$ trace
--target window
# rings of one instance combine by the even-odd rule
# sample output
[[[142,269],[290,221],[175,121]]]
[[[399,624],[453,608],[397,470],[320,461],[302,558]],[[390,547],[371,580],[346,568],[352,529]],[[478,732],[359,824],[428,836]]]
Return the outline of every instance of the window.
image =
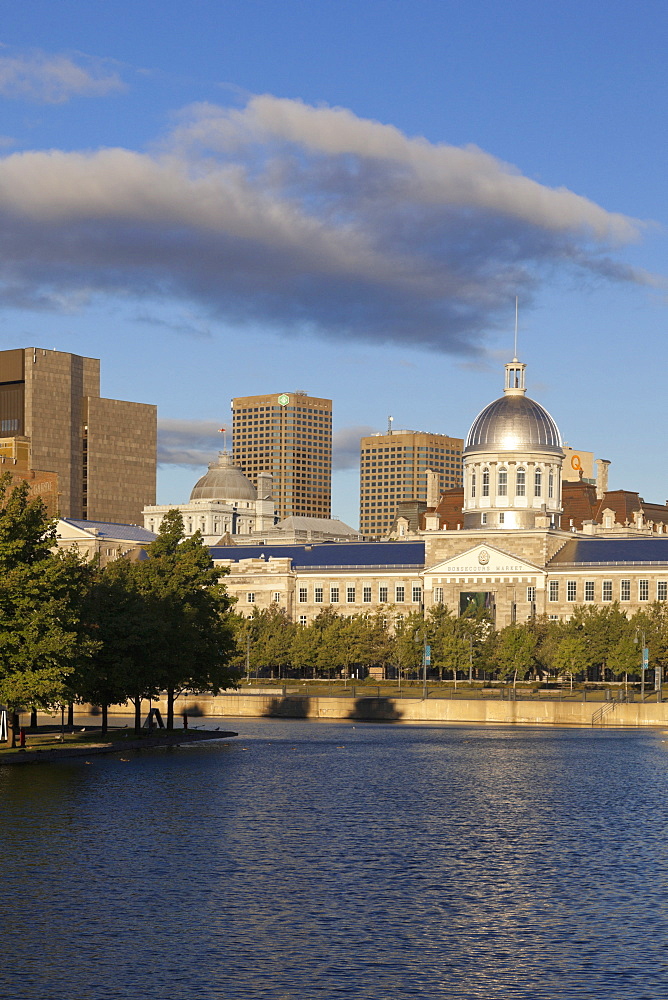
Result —
[[[498,523],[500,524],[504,524],[505,522],[505,514],[504,512],[500,512],[498,516]]]
[[[484,468],[482,474],[482,497],[489,497],[489,483],[490,479],[489,468]]]
[[[602,601],[612,601],[613,597],[613,586],[611,580],[604,580],[602,583]]]
[[[559,599],[559,581],[554,580],[549,582],[549,602],[557,602]]]
[[[668,598],[668,582],[664,581],[657,581],[657,600],[662,601],[666,601]]]
[[[387,603],[388,599],[388,586],[379,586],[379,603]]]
[[[516,474],[516,496],[526,496],[526,470],[523,468],[518,468]]]
[[[508,474],[506,468],[502,468],[498,470],[497,489],[497,494],[500,496],[506,496],[508,491]]]
[[[405,587],[400,585],[395,587],[395,603],[403,603],[405,600]]]
[[[548,476],[548,498],[551,499],[554,497],[554,474],[551,469]]]
[[[576,601],[577,595],[577,582],[573,580],[569,580],[567,583],[567,601],[572,602]]]
[[[253,592],[248,592],[247,595],[246,600],[247,598],[247,603],[251,604],[255,603],[255,593]]]
[[[590,602],[594,601],[595,585],[595,581],[585,581],[584,586],[584,598],[585,602]]]
[[[536,468],[534,475],[534,495],[539,498],[542,494],[542,472],[540,468]]]
[[[324,592],[323,587],[317,585],[314,589],[314,603],[323,603],[324,596]]]
[[[474,470],[471,475],[471,497],[475,499],[476,493],[476,473]]]
[[[551,614],[547,617],[552,621],[557,621],[559,620],[559,616],[555,614]]]
[[[527,586],[527,602],[531,604],[535,603],[536,599],[536,586]]]
[[[299,618],[299,623],[302,627],[307,625],[307,616],[303,615],[302,614]]]
[[[481,515],[481,524],[487,524],[487,514],[488,513],[484,512]]]
[[[422,590],[421,586],[417,585],[412,585],[412,603],[421,603],[422,599]]]
[[[306,587],[299,587],[299,603],[306,603],[308,599],[308,591]]]
[[[330,589],[330,603],[338,603],[340,598],[339,595],[339,586],[331,586]]]
[[[435,587],[433,592],[434,598],[434,603],[439,604],[443,604],[444,595],[444,591],[443,587]]]
[[[638,597],[639,601],[649,601],[649,580],[642,579],[638,581]]]
[[[620,601],[630,601],[631,595],[631,587],[630,580],[620,580]]]
[[[355,586],[348,586],[346,589],[346,603],[355,603],[356,597],[356,590]]]
[[[371,603],[372,599],[372,590],[371,586],[363,586],[363,603]]]

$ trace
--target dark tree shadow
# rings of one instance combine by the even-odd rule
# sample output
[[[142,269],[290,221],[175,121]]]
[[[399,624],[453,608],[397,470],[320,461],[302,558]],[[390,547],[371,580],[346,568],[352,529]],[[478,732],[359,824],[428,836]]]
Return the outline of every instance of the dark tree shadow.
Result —
[[[292,697],[286,696],[278,698],[272,698],[263,713],[263,717],[307,718],[311,699],[307,697]]]
[[[348,718],[363,721],[399,721],[404,714],[397,709],[392,699],[384,697],[360,697],[355,700],[352,711],[348,714]]]

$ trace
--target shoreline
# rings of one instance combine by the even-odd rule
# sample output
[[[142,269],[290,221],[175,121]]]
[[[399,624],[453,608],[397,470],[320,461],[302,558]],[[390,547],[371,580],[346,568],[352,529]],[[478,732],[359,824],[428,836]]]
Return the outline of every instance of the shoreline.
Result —
[[[232,738],[238,736],[238,732],[228,731],[194,730],[177,730],[160,734],[130,739],[96,743],[75,743],[47,749],[17,749],[0,754],[0,767],[17,765],[46,763],[64,759],[106,754],[121,753],[130,750],[142,750],[178,746],[186,744]]]

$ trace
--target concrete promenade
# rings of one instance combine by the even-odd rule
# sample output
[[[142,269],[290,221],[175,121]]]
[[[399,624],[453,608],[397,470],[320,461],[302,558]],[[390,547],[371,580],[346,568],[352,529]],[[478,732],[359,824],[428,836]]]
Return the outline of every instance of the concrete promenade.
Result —
[[[609,728],[668,727],[668,703],[635,703],[529,700],[508,701],[497,699],[459,699],[430,697],[424,701],[419,698],[372,697],[360,692],[357,696],[309,696],[277,692],[251,693],[242,690],[238,693],[226,693],[218,696],[202,695],[183,696],[176,701],[175,710],[179,715],[185,710],[193,716],[244,718],[276,717],[321,720],[389,721],[415,723],[475,723],[572,726],[592,726],[593,718],[597,727]],[[151,703],[165,715],[166,707],[163,699]],[[109,712],[128,715],[128,706],[119,706]]]

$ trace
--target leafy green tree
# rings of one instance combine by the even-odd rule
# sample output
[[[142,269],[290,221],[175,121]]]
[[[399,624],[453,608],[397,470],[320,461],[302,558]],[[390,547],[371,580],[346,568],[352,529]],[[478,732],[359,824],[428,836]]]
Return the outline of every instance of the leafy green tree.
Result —
[[[515,681],[518,677],[524,679],[535,664],[535,653],[537,645],[537,638],[529,623],[514,623],[497,632],[493,655],[493,660],[501,678],[506,679],[512,676]]]
[[[563,675],[570,675],[572,681],[577,676],[585,673],[592,662],[592,656],[585,636],[582,632],[570,631],[561,629],[544,653],[545,661],[556,676]]]
[[[167,693],[167,729],[173,728],[175,698],[184,691],[216,693],[236,683],[236,676],[228,667],[235,646],[230,611],[232,602],[220,580],[222,571],[213,567],[209,551],[198,532],[185,539],[182,516],[178,510],[170,510],[162,520],[157,537],[147,548],[148,559],[132,564],[137,588],[147,601],[148,607],[159,623],[158,635],[146,654],[154,677],[160,688]]]
[[[356,626],[357,634],[356,651],[359,665],[369,667],[373,666],[382,667],[384,678],[387,674],[387,668],[395,660],[395,644],[394,637],[390,631],[388,618],[381,610],[371,615],[362,614],[355,616],[357,620]]]
[[[401,672],[405,677],[406,671],[414,672],[422,667],[426,634],[425,622],[421,613],[417,612],[410,612],[407,616],[401,616],[397,615],[394,620],[396,657]]]
[[[292,639],[290,653],[291,661],[294,667],[302,676],[306,676],[306,672],[310,670],[315,680],[316,674],[316,667],[318,656],[318,647],[321,635],[312,625],[298,625]]]
[[[29,498],[29,484],[22,483],[10,490],[10,476],[0,477],[0,703],[7,705],[12,734],[11,741],[15,745],[17,713],[27,707],[50,709],[66,700],[68,689],[67,682],[77,660],[85,659],[95,651],[96,643],[81,627],[78,610],[81,597],[90,583],[90,568],[73,552],[51,552],[55,536],[55,522],[48,518],[42,500]]]
[[[663,602],[654,602],[644,610],[635,614],[629,623],[629,633],[634,641],[631,656],[633,664],[628,671],[639,675],[641,667],[641,638],[644,633],[649,650],[650,662],[652,666],[658,663],[661,667],[664,677],[668,668],[668,605]]]
[[[624,656],[620,658],[620,651],[626,648],[625,641],[631,633],[631,625],[618,603],[614,603],[608,606],[600,607],[581,605],[574,607],[571,619],[564,623],[566,635],[580,634],[586,643],[591,666],[599,668],[604,680],[606,670],[614,671],[629,660]]]
[[[426,619],[426,637],[431,646],[431,664],[438,668],[442,680],[444,670],[450,670],[455,680],[458,672],[470,669],[471,645],[466,621],[458,617],[444,604],[438,604],[429,609]]]
[[[84,619],[98,644],[98,651],[93,658],[78,662],[69,683],[76,700],[102,706],[102,731],[107,731],[107,709],[110,704],[125,704],[130,699],[134,704],[136,732],[141,728],[141,703],[144,698],[158,695],[159,683],[149,651],[162,643],[160,609],[139,587],[135,565],[124,556],[103,568],[95,567],[95,579],[86,597],[83,611]]]

